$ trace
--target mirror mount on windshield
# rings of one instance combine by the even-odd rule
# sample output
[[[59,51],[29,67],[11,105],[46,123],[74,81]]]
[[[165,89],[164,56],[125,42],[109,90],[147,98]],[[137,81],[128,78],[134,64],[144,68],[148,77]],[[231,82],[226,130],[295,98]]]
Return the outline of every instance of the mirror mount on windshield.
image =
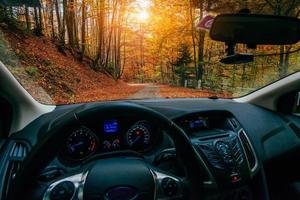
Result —
[[[249,63],[254,61],[254,55],[252,54],[242,54],[236,53],[238,54],[228,55],[220,60],[221,63],[226,64],[242,64]]]
[[[252,54],[240,54],[235,52],[236,43],[226,43],[226,57],[221,59],[220,62],[224,64],[240,64],[252,62],[254,61],[254,55]]]
[[[227,48],[226,48],[225,52],[226,50],[227,56],[231,56],[235,54],[235,50],[236,44],[234,43],[225,43]]]

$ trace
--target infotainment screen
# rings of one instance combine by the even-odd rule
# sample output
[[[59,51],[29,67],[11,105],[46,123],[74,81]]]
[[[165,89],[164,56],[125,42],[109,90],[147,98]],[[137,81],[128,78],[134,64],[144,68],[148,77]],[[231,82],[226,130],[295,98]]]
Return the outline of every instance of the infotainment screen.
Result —
[[[190,130],[192,130],[207,129],[208,127],[208,119],[203,117],[199,117],[189,120],[189,126]]]
[[[113,134],[118,133],[119,129],[119,124],[117,120],[113,119],[114,120],[105,120],[103,126],[103,130],[105,134],[109,135]]]

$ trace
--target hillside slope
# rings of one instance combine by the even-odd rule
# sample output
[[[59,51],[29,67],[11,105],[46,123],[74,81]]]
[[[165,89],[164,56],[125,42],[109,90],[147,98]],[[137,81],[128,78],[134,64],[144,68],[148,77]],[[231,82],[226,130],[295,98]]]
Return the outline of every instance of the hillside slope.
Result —
[[[0,55],[4,60],[5,63],[26,89],[37,99],[45,103],[50,103],[42,95],[43,89],[52,99],[53,103],[59,104],[103,100],[122,99],[126,98],[137,91],[141,89],[141,86],[129,86],[125,83],[121,81],[115,81],[103,73],[92,70],[88,64],[80,62],[76,59],[68,49],[63,53],[59,52],[56,45],[49,39],[45,37],[37,37],[23,33],[22,31],[9,29],[5,24],[0,24]]]

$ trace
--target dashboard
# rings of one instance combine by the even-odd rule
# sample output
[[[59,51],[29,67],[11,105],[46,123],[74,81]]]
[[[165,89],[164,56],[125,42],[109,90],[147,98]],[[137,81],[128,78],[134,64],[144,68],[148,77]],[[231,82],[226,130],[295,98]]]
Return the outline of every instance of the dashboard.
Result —
[[[131,118],[127,118],[122,116],[117,116],[113,118],[102,118],[90,120],[81,120],[79,125],[69,130],[68,136],[61,149],[58,157],[61,162],[67,162],[75,164],[88,159],[94,155],[127,150],[134,151],[143,154],[149,154],[161,143],[163,134],[161,130],[148,120]],[[237,121],[230,112],[222,111],[206,111],[208,112],[192,113],[175,119],[174,122],[182,128],[191,138],[196,137],[202,137],[217,134],[222,130],[233,130],[239,128],[239,125]]]
[[[111,118],[107,119],[105,118],[82,124],[78,127],[76,127],[69,131],[69,135],[64,144],[59,156],[60,160],[65,160],[71,162],[78,162],[87,159],[96,154],[106,153],[115,151],[130,150],[142,153],[146,153],[152,150],[158,142],[160,134],[158,129],[150,122],[146,120],[134,120],[122,118]]]
[[[147,107],[163,114],[181,127],[191,136],[209,134],[210,130],[222,128],[227,129],[229,125],[229,119],[234,118],[231,123],[236,127],[236,121],[241,125],[246,132],[260,158],[264,162],[269,162],[300,147],[300,140],[297,132],[297,128],[290,127],[300,127],[300,122],[299,117],[278,115],[278,114],[250,104],[238,103],[231,100],[189,99],[166,99],[164,100],[142,100],[128,101],[134,103]],[[169,138],[165,138],[162,131],[147,119],[141,119],[128,113],[121,113],[120,116],[100,116],[96,119],[79,119],[78,125],[69,130],[69,135],[82,127],[89,129],[96,138],[95,152],[106,152],[102,147],[104,141],[108,138],[110,145],[116,138],[120,138],[120,150],[135,150],[130,147],[126,140],[126,133],[133,125],[140,121],[148,121],[150,124],[150,144],[136,150],[144,154],[154,154],[164,149],[172,148],[172,143]],[[25,129],[14,135],[12,139],[21,140],[25,137],[31,147],[37,143],[40,138],[44,137],[43,132],[43,128],[49,126],[55,120],[66,113],[81,107],[86,104],[76,104],[74,105],[58,106],[55,111],[42,116],[27,126]],[[108,135],[104,134],[104,120],[112,121],[117,120],[119,129],[116,134]],[[275,146],[276,141],[280,141],[280,149]],[[67,147],[67,141],[64,141],[65,147]]]
[[[215,175],[221,186],[229,190],[241,190],[242,194],[249,194],[249,188],[242,188],[254,179],[261,171],[260,165],[273,171],[286,169],[285,177],[290,168],[298,165],[287,165],[282,160],[287,159],[286,155],[294,156],[300,149],[300,122],[298,117],[287,115],[281,115],[250,104],[238,103],[231,100],[187,99],[167,100],[144,100],[130,101],[130,103],[138,104],[149,108],[161,113],[170,119],[185,131],[196,150],[201,154],[208,167]],[[150,119],[145,119],[141,116],[137,117],[130,113],[122,113],[109,116],[103,116],[99,113],[98,117],[91,118],[84,116],[78,116],[78,123],[68,129],[67,136],[60,146],[54,148],[59,148],[58,153],[41,174],[46,181],[52,180],[61,175],[80,168],[81,164],[96,156],[127,151],[135,152],[141,155],[146,161],[155,166],[178,176],[182,176],[180,169],[180,163],[176,163],[176,154],[172,140],[169,136],[173,133],[167,133],[159,127]],[[89,105],[95,106],[95,104],[84,104],[60,106],[54,111],[38,118],[23,130],[13,136],[11,140],[20,141],[27,144],[28,149],[45,136],[44,128],[50,129],[53,122],[68,113],[78,109],[89,109]],[[103,103],[96,103],[96,106],[103,106]],[[292,176],[294,171],[290,169]],[[253,184],[259,185],[259,181]]]

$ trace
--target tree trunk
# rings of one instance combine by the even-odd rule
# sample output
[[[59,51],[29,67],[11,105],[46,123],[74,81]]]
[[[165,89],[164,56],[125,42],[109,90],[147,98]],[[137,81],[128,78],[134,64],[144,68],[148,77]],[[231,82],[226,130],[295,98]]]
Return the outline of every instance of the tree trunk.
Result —
[[[291,46],[281,46],[280,49],[281,54],[280,55],[279,72],[279,78],[282,78],[286,76],[288,72],[289,63],[289,59],[290,55],[289,53],[291,48]]]
[[[34,7],[34,12],[35,26],[35,33],[37,36],[41,36],[42,32],[40,25],[39,15],[37,7]]]
[[[79,26],[77,22],[76,9],[77,2],[78,1],[74,0],[73,5],[73,22],[74,36],[75,48],[78,48],[79,50],[79,43],[78,30]]]
[[[195,70],[195,74],[197,75],[198,74],[198,70],[197,66],[198,66],[197,60],[196,49],[195,34],[194,19],[193,9],[192,4],[193,6],[192,0],[190,0],[190,6],[189,10],[190,14],[191,28],[191,33],[193,48],[193,58]]]
[[[43,16],[41,7],[38,8],[39,16],[39,27],[42,35],[43,31]]]
[[[56,0],[56,6],[57,20],[59,24],[58,23],[59,37],[59,51],[63,53],[66,53],[64,52],[65,48],[65,32],[66,34],[65,24],[67,16],[67,0],[63,0],[63,17],[61,21],[60,18],[60,8],[58,2],[58,0]]]
[[[104,53],[103,52],[105,48],[104,47],[105,23],[105,0],[101,0],[97,1],[97,14],[98,32],[98,46],[96,56],[94,63],[94,67],[95,69],[97,65],[101,65],[99,66],[103,67],[103,57]]]
[[[37,9],[38,8],[34,7],[34,14],[35,24],[35,28],[37,28],[39,23],[38,18],[38,14]]]
[[[68,41],[69,45],[73,48],[75,48],[75,31],[74,26],[75,28],[74,22],[75,18],[74,1],[75,0],[65,0],[66,8],[67,8],[65,12],[66,17],[65,20],[67,28],[68,37]]]
[[[83,0],[82,3],[82,21],[81,34],[82,32],[81,37],[81,44],[82,42],[81,49],[81,60],[82,60],[85,53],[86,43],[86,4],[85,0]]]
[[[285,72],[286,74],[285,65],[285,56],[284,54],[285,50],[284,45],[281,45],[280,48],[280,54],[279,69],[279,78],[281,78],[285,76],[286,75]]]
[[[51,35],[52,39],[55,39],[56,37],[55,31],[54,20],[54,3],[55,2],[51,1],[51,8],[50,15],[51,29],[52,34]]]
[[[25,7],[25,14],[26,26],[26,30],[29,32],[31,29],[31,25],[29,13],[29,9],[26,5]]]
[[[118,18],[118,26],[116,38],[116,64],[115,62],[116,70],[116,79],[120,79],[121,75],[121,67],[122,69],[121,62],[121,46],[122,30],[122,26],[124,18],[125,10],[125,2],[121,2],[120,4],[120,8]]]
[[[114,25],[115,19],[116,10],[117,6],[117,0],[115,0],[113,4],[114,4],[112,8],[112,10],[111,25],[110,30],[108,38],[108,45],[106,55],[105,63],[104,68],[106,69],[108,66],[109,61],[109,57],[111,54],[111,47],[112,37]]]
[[[203,79],[204,57],[204,48],[205,36],[205,32],[203,30],[199,30],[199,34],[198,49],[198,67],[197,80],[201,80],[201,87],[203,87]],[[200,19],[204,18],[203,17],[204,9],[203,1],[201,1],[200,4]]]
[[[58,1],[59,0],[55,0],[55,8],[57,21],[58,27],[59,38],[61,39],[62,30],[61,23],[60,11],[60,7]]]

